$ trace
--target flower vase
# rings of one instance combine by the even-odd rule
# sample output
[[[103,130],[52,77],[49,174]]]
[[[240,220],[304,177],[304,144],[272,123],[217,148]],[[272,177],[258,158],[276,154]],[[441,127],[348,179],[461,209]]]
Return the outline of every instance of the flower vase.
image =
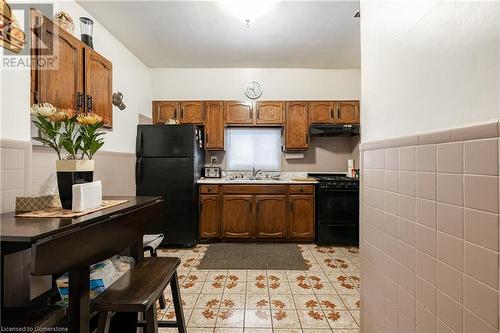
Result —
[[[93,180],[94,160],[57,160],[56,162],[57,180],[60,200],[63,209],[72,209],[72,186],[76,184],[80,184],[94,181]]]

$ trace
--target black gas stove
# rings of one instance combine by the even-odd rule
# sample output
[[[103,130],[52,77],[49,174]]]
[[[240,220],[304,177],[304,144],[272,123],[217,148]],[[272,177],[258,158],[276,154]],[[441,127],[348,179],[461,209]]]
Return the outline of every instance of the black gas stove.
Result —
[[[319,183],[317,187],[316,196],[316,243],[319,245],[358,245],[359,241],[359,179],[346,177],[345,174],[317,174],[311,173],[309,176],[317,179]]]

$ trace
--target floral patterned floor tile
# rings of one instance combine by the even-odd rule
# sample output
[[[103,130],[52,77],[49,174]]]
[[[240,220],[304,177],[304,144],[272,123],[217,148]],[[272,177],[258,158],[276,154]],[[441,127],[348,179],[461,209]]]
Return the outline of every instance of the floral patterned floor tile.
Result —
[[[352,333],[359,332],[359,252],[357,248],[337,247],[319,247],[313,244],[300,244],[301,252],[309,268],[307,271],[284,270],[199,270],[197,267],[209,245],[199,245],[192,249],[158,249],[158,256],[178,256],[181,260],[178,273],[184,313],[189,333],[311,333],[331,332],[340,333]],[[164,320],[172,320],[175,316],[170,288],[164,291],[167,305],[165,310],[158,309],[158,317]],[[176,329],[159,328],[159,333],[176,332]]]

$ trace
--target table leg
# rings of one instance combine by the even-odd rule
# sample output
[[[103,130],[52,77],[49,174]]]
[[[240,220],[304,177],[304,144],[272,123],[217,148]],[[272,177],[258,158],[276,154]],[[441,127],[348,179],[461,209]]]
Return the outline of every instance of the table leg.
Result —
[[[69,284],[69,304],[68,308],[69,324],[69,333],[89,333],[90,307],[89,295],[90,291],[89,281],[90,277],[90,267],[78,268],[70,271],[68,280]]]

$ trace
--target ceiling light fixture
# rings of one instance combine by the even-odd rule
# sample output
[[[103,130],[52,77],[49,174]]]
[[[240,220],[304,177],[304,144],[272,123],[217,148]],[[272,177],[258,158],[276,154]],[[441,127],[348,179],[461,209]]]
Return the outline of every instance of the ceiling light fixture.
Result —
[[[245,23],[247,28],[261,16],[272,9],[277,1],[275,0],[220,0],[219,3],[222,10],[235,16],[244,23]]]

